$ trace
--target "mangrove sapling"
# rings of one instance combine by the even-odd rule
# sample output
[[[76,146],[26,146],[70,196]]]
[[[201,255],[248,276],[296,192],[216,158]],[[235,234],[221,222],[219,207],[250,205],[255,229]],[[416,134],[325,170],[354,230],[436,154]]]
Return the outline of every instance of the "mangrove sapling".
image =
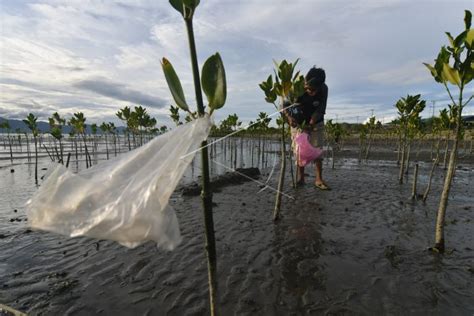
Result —
[[[188,37],[195,93],[197,106],[197,115],[200,117],[207,115],[212,115],[213,111],[222,107],[225,103],[227,90],[224,66],[218,53],[208,58],[204,64],[202,70],[202,77],[200,77],[199,72],[193,25],[193,17],[196,8],[199,4],[199,0],[170,0],[170,4],[181,14],[184,19]],[[212,191],[210,185],[208,147],[206,139],[201,143],[202,185],[202,203],[204,216],[208,270],[210,309],[211,315],[219,314],[217,307],[217,280],[216,276],[217,264],[214,229],[212,206]],[[162,66],[170,91],[177,106],[188,113],[190,117],[195,118],[196,113],[190,111],[185,99],[183,90],[179,79],[170,62],[166,58],[162,58]],[[206,95],[208,102],[209,113],[206,114],[202,96],[201,84],[202,82],[202,89]]]
[[[462,123],[462,109],[472,100],[473,94],[465,102],[463,94],[464,90],[474,77],[474,70],[472,66],[473,61],[474,31],[471,27],[472,13],[466,9],[464,21],[466,29],[455,38],[453,38],[450,33],[446,33],[449,39],[450,44],[448,47],[442,46],[441,50],[436,59],[434,66],[425,63],[425,65],[430,71],[436,82],[443,84],[452,102],[451,112],[455,114],[455,128],[454,141],[450,155],[448,169],[446,173],[443,189],[440,200],[437,217],[435,233],[435,244],[432,249],[438,252],[444,252],[445,248],[444,228],[446,211],[449,194],[456,167],[458,146],[461,135]],[[454,99],[450,89],[448,83],[456,86],[459,90],[458,100]]]
[[[365,161],[367,161],[369,156],[371,146],[373,139],[374,131],[381,125],[380,121],[376,121],[376,120],[375,116],[371,116],[369,119],[369,120],[365,125],[367,126],[368,134],[367,144],[365,154]]]
[[[290,174],[292,182],[292,187],[295,188],[296,188],[296,175],[294,171],[293,170],[293,153],[291,141],[291,135],[288,136],[290,136],[290,140],[289,142],[290,146],[289,151],[290,171]],[[278,117],[276,120],[277,126],[282,129],[284,129],[283,123],[284,125],[284,120],[282,117]],[[286,148],[285,147],[284,152],[286,152]],[[286,143],[285,141],[285,145],[286,147]]]
[[[83,113],[82,112],[78,112],[73,114],[73,116],[69,121],[70,125],[73,127],[77,134],[79,134],[82,138],[84,146],[85,155],[86,163],[86,168],[88,168],[92,165],[91,163],[91,159],[88,150],[86,136],[85,130],[86,126],[85,123],[86,119]]]
[[[410,146],[409,147],[410,142],[413,137],[414,131],[416,127],[420,120],[420,114],[425,107],[426,101],[420,99],[420,94],[413,96],[409,95],[405,98],[400,98],[395,105],[398,111],[399,116],[397,120],[399,127],[399,131],[401,134],[401,138],[402,142],[401,147],[402,151],[401,158],[401,162],[399,174],[399,183],[403,185],[403,177],[405,170],[406,165],[408,165],[409,161],[409,155],[406,155],[409,150]]]
[[[108,135],[110,127],[109,126],[106,122],[104,122],[100,125],[99,129],[100,128],[105,138],[106,154],[106,159],[109,160],[108,140]]]
[[[276,69],[274,70],[275,74],[275,81],[273,80],[273,76],[271,74],[266,80],[259,84],[265,95],[265,100],[269,103],[273,104],[276,109],[279,109],[275,103],[278,97],[280,98],[280,107],[283,109],[284,102],[288,101],[291,104],[295,102],[299,96],[303,94],[304,90],[304,77],[300,75],[299,71],[294,74],[295,67],[298,61],[297,59],[294,63],[288,63],[285,59],[279,63],[275,62]],[[280,132],[281,136],[280,140],[281,146],[281,160],[280,173],[274,211],[273,214],[273,220],[276,221],[279,217],[281,205],[282,191],[284,183],[286,164],[286,158],[285,151],[286,147],[285,136],[285,115],[280,111],[280,116],[282,119],[281,131]]]
[[[50,133],[53,137],[54,141],[54,148],[58,162],[62,163],[62,156],[60,153],[61,150],[58,151],[57,145],[56,141],[58,141],[61,148],[61,143],[60,143],[62,136],[61,130],[59,127],[55,126],[54,120],[53,120],[50,118],[49,117]]]
[[[37,117],[36,117],[31,113],[29,113],[29,114],[25,120],[23,120],[23,121],[32,132],[34,140],[35,148],[35,183],[38,184],[38,138],[39,132],[36,121],[37,121]]]
[[[90,127],[91,127],[92,140],[92,144],[94,159],[95,163],[97,163],[97,152],[98,148],[97,139],[97,135],[98,127],[96,123],[92,123]]]
[[[109,122],[108,125],[110,134],[111,134],[113,138],[114,154],[115,158],[117,155],[117,140],[118,134],[117,129],[114,123],[113,122]]]
[[[325,124],[325,130],[327,137],[328,143],[331,149],[331,156],[332,164],[331,168],[334,169],[335,163],[335,161],[336,139],[339,139],[341,130],[340,129],[340,125],[337,123],[333,123],[332,119],[328,120]]]
[[[125,106],[125,107],[119,110],[116,114],[116,115],[120,120],[124,121],[127,127],[126,129],[128,142],[128,148],[130,152],[131,150],[131,145],[130,134],[132,131],[133,137],[133,141],[135,145],[135,135],[133,131],[134,131],[135,125],[134,117],[132,117],[132,112],[130,108],[131,107]]]

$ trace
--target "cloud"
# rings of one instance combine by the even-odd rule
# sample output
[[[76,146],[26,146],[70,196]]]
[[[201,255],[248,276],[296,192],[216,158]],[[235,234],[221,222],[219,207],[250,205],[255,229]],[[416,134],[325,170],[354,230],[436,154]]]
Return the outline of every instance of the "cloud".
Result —
[[[423,62],[421,59],[416,61],[412,61],[399,66],[376,73],[370,74],[366,77],[369,81],[380,84],[411,85],[425,82],[429,82],[433,80],[429,72],[426,67],[422,64]]]
[[[194,18],[194,26],[199,66],[203,64],[207,57],[218,51],[223,58],[228,82],[228,97],[226,105],[216,113],[216,120],[235,112],[245,120],[254,120],[260,111],[271,112],[273,107],[265,102],[258,84],[274,71],[272,59],[293,61],[299,57],[298,69],[304,73],[314,64],[325,68],[330,91],[327,117],[368,117],[372,108],[376,115],[392,115],[394,101],[408,93],[421,93],[426,100],[446,99],[442,88],[431,79],[420,62],[433,62],[441,45],[448,43],[444,31],[455,33],[463,28],[464,9],[472,5],[470,0],[437,1],[435,6],[431,1],[386,0],[321,1],[299,0],[290,1],[278,0],[207,0],[200,3]],[[117,109],[131,103],[150,106],[150,114],[163,115],[170,96],[159,62],[162,57],[168,57],[180,77],[188,103],[196,103],[185,25],[179,15],[166,1],[146,0],[125,0],[107,1],[85,0],[24,0],[2,2],[0,13],[2,28],[0,64],[0,107],[4,113],[27,110],[34,100],[38,105],[35,110],[62,110],[68,113],[82,111],[90,118],[98,120],[113,120]]]
[[[123,84],[114,82],[104,79],[90,79],[86,80],[83,80],[72,85],[83,90],[91,91],[100,95],[108,97],[117,100],[126,101],[138,105],[148,106],[158,108],[162,108],[168,104],[166,100],[137,91],[131,89]]]

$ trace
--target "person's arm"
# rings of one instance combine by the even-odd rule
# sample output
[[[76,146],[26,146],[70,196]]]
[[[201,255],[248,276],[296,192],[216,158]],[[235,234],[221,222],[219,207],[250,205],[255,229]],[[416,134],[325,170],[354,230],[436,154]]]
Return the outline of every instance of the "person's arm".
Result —
[[[289,110],[287,109],[286,108],[283,112],[287,120],[289,125],[292,127],[296,127],[298,124],[297,120],[291,115]],[[294,103],[296,104],[292,104],[291,107],[298,107],[301,105],[298,103]]]

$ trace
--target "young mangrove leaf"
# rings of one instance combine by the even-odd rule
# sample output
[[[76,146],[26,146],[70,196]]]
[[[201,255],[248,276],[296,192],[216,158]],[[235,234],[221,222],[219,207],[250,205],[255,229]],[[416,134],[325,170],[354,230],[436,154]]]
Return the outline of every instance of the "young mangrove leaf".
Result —
[[[202,88],[208,100],[209,106],[211,108],[211,112],[222,107],[225,103],[226,99],[226,79],[224,66],[221,58],[218,52],[207,59],[203,66],[202,71],[201,80]]]
[[[466,37],[468,33],[468,30],[466,30],[462,32],[454,39],[454,43],[453,47],[457,50],[459,50],[462,45],[465,41]]]
[[[470,29],[469,31],[468,29],[465,39],[466,46],[471,50],[474,43],[474,29]]]
[[[469,10],[465,10],[465,17],[464,19],[466,31],[467,30],[471,28],[472,13]]]
[[[442,80],[439,75],[437,71],[434,67],[427,63],[422,63],[430,70],[431,74],[435,80],[437,82],[441,83],[442,81]]]
[[[182,14],[184,18],[184,14],[183,1],[181,0],[169,0],[169,2],[174,9],[175,9]]]
[[[449,33],[451,32],[445,32],[445,33],[447,36],[452,47],[456,46],[455,45],[454,43],[454,39],[453,36]]]
[[[174,100],[179,107],[183,110],[189,112],[189,106],[187,105],[181,83],[171,63],[165,58],[163,58],[161,63],[166,80]]]
[[[169,1],[173,8],[180,12],[184,19],[192,19],[195,9],[199,4],[200,0],[169,0]]]
[[[442,75],[445,80],[448,81],[453,84],[459,86],[461,86],[461,79],[457,70],[450,67],[449,64],[445,63],[443,66],[443,71]]]
[[[182,0],[183,4],[187,7],[188,7],[193,10],[199,5],[200,1],[201,0]]]

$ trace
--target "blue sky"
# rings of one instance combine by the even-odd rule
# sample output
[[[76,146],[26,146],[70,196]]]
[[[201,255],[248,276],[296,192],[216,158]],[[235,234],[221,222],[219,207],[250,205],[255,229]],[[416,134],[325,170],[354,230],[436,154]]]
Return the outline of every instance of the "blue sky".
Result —
[[[474,10],[473,1],[455,0],[391,0],[387,1],[331,0],[320,1],[300,0],[202,0],[196,12],[194,21],[199,63],[217,51],[221,54],[226,70],[228,85],[227,103],[216,115],[216,122],[235,112],[245,122],[255,119],[260,111],[273,112],[273,107],[265,102],[263,94],[257,85],[272,73],[273,59],[300,60],[298,67],[304,74],[313,64],[326,69],[329,92],[327,117],[340,121],[361,122],[373,112],[380,120],[389,121],[397,115],[393,105],[402,96],[421,93],[428,105],[423,115],[430,117],[434,100],[436,112],[448,104],[447,94],[442,86],[434,82],[422,62],[432,63],[442,45],[447,44],[445,30],[457,35],[464,27],[464,9]],[[119,122],[114,114],[123,106],[144,105],[160,124],[171,125],[168,108],[173,103],[160,66],[160,59],[165,56],[172,62],[183,84],[188,103],[195,104],[186,32],[182,18],[165,0],[42,0],[34,1],[0,0],[0,117],[23,118],[31,111],[45,121],[55,110],[67,117],[78,111],[84,112],[89,123],[107,121]],[[474,114],[473,104],[466,108],[466,114]],[[474,91],[472,83],[468,93]]]

